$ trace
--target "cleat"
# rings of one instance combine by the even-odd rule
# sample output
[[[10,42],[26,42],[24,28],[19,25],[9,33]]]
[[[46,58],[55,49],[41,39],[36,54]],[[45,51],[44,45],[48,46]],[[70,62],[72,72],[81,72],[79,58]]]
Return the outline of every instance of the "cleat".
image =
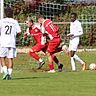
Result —
[[[46,63],[43,61],[38,63],[40,64],[39,65],[37,69],[41,69],[41,67]]]
[[[84,64],[86,63],[82,64],[82,69],[83,71],[86,70],[86,64]]]
[[[48,73],[53,73],[57,72],[53,69],[54,70],[49,70]]]
[[[4,74],[2,78],[2,80],[5,80],[8,75],[9,74]]]
[[[58,67],[58,72],[62,72],[63,64],[60,64]]]
[[[11,80],[12,79],[10,75],[8,75],[7,80]]]

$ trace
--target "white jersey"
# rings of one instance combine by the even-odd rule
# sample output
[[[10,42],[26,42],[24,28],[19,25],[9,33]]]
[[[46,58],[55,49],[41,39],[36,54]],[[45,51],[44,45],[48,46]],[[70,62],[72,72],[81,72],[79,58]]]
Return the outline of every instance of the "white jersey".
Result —
[[[75,22],[71,22],[70,27],[70,34],[73,34],[72,38],[70,39],[69,46],[69,51],[74,50],[72,51],[76,51],[78,47],[79,43],[79,37],[83,34],[83,30],[81,24],[78,20],[73,21]]]
[[[75,20],[75,21],[70,23],[70,34],[73,34],[74,36],[79,38],[79,35],[80,37],[83,33],[83,30],[81,24],[82,23],[77,20]]]
[[[1,47],[11,47],[16,48],[16,34],[22,31],[21,30],[21,29],[17,21],[18,20],[15,20],[11,18],[5,18],[1,20],[0,21],[0,30],[1,28],[0,37],[0,41]]]

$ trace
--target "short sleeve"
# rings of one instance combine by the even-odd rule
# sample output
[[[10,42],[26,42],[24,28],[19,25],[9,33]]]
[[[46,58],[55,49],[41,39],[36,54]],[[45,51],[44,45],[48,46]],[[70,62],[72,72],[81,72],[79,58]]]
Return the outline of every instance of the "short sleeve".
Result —
[[[21,32],[21,28],[18,22],[16,20],[16,29],[17,33]]]

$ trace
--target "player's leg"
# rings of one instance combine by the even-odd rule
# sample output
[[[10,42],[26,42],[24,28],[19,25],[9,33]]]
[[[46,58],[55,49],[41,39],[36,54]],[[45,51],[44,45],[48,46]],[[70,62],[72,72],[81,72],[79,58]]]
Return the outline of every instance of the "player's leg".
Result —
[[[84,61],[77,55],[75,54],[73,58],[78,61],[79,61],[82,66],[82,70],[85,70],[86,69],[86,65]]]
[[[53,63],[52,54],[47,52],[46,55],[47,53],[48,60],[48,64],[50,71],[49,69],[48,73],[54,73],[55,72]]]
[[[54,61],[58,66],[58,72],[62,72],[63,64],[60,63],[57,57],[53,54],[52,56],[51,56]]]
[[[12,76],[13,66],[13,58],[8,58],[8,78],[6,79],[10,80]]]
[[[45,63],[43,59],[36,53],[42,50],[41,49],[44,47],[42,46],[41,46],[38,44],[36,44],[36,45],[32,47],[32,48],[29,52],[30,56],[39,62],[38,65],[39,63],[38,68],[39,70]]]
[[[47,50],[47,54],[49,62],[49,66],[50,70],[49,72],[51,72],[53,70],[54,73],[53,59],[52,56],[60,44],[61,41],[60,38],[54,38],[53,40],[49,41]],[[56,57],[55,59],[57,59]],[[56,60],[56,62],[57,62],[57,61]]]
[[[76,69],[75,63],[74,56],[77,50],[79,42],[79,39],[77,38],[73,38],[75,39],[70,40],[69,45],[69,49],[68,47],[69,53],[69,55],[70,57],[72,70],[75,71]]]
[[[0,60],[0,73],[3,73],[2,65],[1,62],[1,58]]]
[[[75,62],[73,57],[75,53],[75,51],[71,51],[73,50],[69,51],[69,54],[71,62],[71,67],[74,72],[76,69]]]
[[[2,78],[3,80],[6,79],[8,73],[7,68],[5,61],[5,58],[7,54],[7,48],[4,48],[0,47],[0,58],[2,66],[3,77]]]
[[[12,76],[13,68],[13,60],[16,56],[16,48],[8,48],[7,56],[8,62],[7,67],[8,65],[8,78],[6,79],[10,80]]]
[[[1,57],[1,62],[2,66],[3,74],[2,80],[5,80],[8,74],[7,65],[6,67],[5,61],[5,57]]]

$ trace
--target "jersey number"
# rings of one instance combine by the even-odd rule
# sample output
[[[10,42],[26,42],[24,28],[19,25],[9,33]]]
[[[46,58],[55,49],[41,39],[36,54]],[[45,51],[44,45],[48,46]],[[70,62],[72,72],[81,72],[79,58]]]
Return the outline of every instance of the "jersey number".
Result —
[[[56,30],[53,24],[48,25],[50,26],[53,31],[55,31]]]
[[[5,34],[7,35],[11,34],[12,26],[10,26],[6,25],[5,27],[6,31]]]

